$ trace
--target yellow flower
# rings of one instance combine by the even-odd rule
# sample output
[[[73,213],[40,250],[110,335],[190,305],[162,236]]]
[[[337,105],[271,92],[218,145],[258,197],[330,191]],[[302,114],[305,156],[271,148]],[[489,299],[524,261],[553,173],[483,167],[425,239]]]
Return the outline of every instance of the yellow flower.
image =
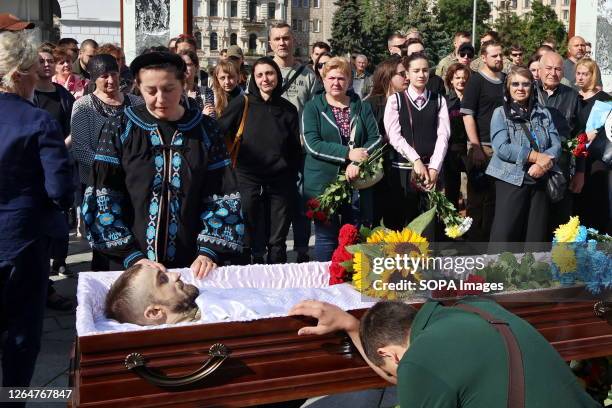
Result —
[[[450,226],[445,229],[445,233],[449,238],[454,239],[461,236],[462,235],[458,225],[452,225],[454,226]]]
[[[569,222],[563,225],[560,225],[555,231],[555,237],[558,242],[575,242],[576,239],[579,232],[580,221],[578,216],[570,217]]]
[[[552,261],[556,264],[559,269],[560,273],[564,273],[575,272],[577,267],[575,254],[572,248],[567,245],[559,244],[553,247],[552,252]]]
[[[367,243],[372,244],[384,242],[384,239],[387,232],[387,230],[383,228],[381,228],[374,232],[368,237],[366,241]]]

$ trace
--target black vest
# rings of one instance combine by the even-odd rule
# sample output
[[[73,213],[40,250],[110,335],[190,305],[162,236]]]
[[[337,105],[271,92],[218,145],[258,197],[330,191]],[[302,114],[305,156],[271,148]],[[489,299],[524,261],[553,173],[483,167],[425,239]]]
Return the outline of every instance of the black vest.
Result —
[[[402,137],[406,140],[409,145],[416,150],[424,164],[428,165],[431,157],[434,151],[437,139],[437,130],[439,118],[439,111],[441,106],[440,95],[434,92],[426,91],[424,95],[429,95],[425,105],[419,110],[411,100],[406,91],[403,92],[397,92],[392,96],[396,98],[399,108],[399,119]],[[402,168],[412,168],[412,163],[395,150],[393,150],[392,159],[393,167]]]

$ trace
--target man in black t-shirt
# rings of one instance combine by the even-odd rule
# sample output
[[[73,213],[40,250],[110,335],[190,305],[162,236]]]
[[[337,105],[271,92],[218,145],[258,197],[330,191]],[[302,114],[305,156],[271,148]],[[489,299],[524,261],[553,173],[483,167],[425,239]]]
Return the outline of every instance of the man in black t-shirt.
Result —
[[[473,219],[473,223],[469,233],[469,239],[475,242],[488,242],[495,209],[495,189],[494,184],[484,172],[493,153],[491,146],[490,129],[490,124],[494,109],[502,105],[504,92],[503,56],[501,43],[491,41],[483,44],[481,51],[481,57],[484,62],[481,70],[472,75],[466,85],[463,99],[461,103],[461,111],[464,115],[463,119],[470,145],[468,150],[467,163],[468,180],[467,215]]]
[[[34,102],[38,107],[47,111],[58,121],[62,128],[67,148],[70,143],[70,124],[72,108],[75,99],[65,88],[52,82],[52,77],[55,73],[55,61],[52,50],[48,48],[39,48],[39,60],[38,79],[35,90]],[[70,276],[70,272],[66,265],[66,259],[68,254],[69,236],[68,224],[66,219],[59,219],[54,221],[54,234],[51,238],[52,273]],[[70,300],[56,293],[51,280],[49,280],[47,306],[57,310],[71,310],[74,306]]]

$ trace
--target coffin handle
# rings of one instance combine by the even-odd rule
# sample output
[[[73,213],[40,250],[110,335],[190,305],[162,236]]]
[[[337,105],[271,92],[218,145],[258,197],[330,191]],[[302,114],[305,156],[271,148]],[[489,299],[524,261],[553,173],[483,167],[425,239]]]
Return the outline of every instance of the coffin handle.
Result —
[[[132,353],[128,355],[125,360],[125,365],[127,369],[134,372],[142,378],[150,383],[159,387],[170,388],[176,388],[190,385],[199,381],[213,373],[230,355],[229,349],[220,342],[211,346],[208,353],[210,357],[202,366],[192,373],[180,376],[167,376],[152,370],[146,366],[146,362],[144,356],[139,353]]]
[[[612,302],[604,301],[598,301],[594,306],[594,312],[595,316],[605,319],[609,321],[612,321]]]

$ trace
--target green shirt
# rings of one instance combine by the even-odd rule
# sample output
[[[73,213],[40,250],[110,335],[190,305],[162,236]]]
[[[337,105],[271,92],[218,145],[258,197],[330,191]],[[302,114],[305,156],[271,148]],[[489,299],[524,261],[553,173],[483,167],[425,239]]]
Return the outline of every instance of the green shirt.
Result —
[[[399,363],[398,372],[398,396],[401,408],[503,408],[507,406],[508,368],[506,350],[501,335],[487,322],[475,314],[443,306],[435,302],[425,304],[415,317],[412,325],[409,348]],[[552,346],[528,323],[491,300],[470,298],[469,303],[486,311],[501,319],[508,321],[522,351],[525,379],[526,408],[594,408],[599,406],[579,385],[571,370]]]

